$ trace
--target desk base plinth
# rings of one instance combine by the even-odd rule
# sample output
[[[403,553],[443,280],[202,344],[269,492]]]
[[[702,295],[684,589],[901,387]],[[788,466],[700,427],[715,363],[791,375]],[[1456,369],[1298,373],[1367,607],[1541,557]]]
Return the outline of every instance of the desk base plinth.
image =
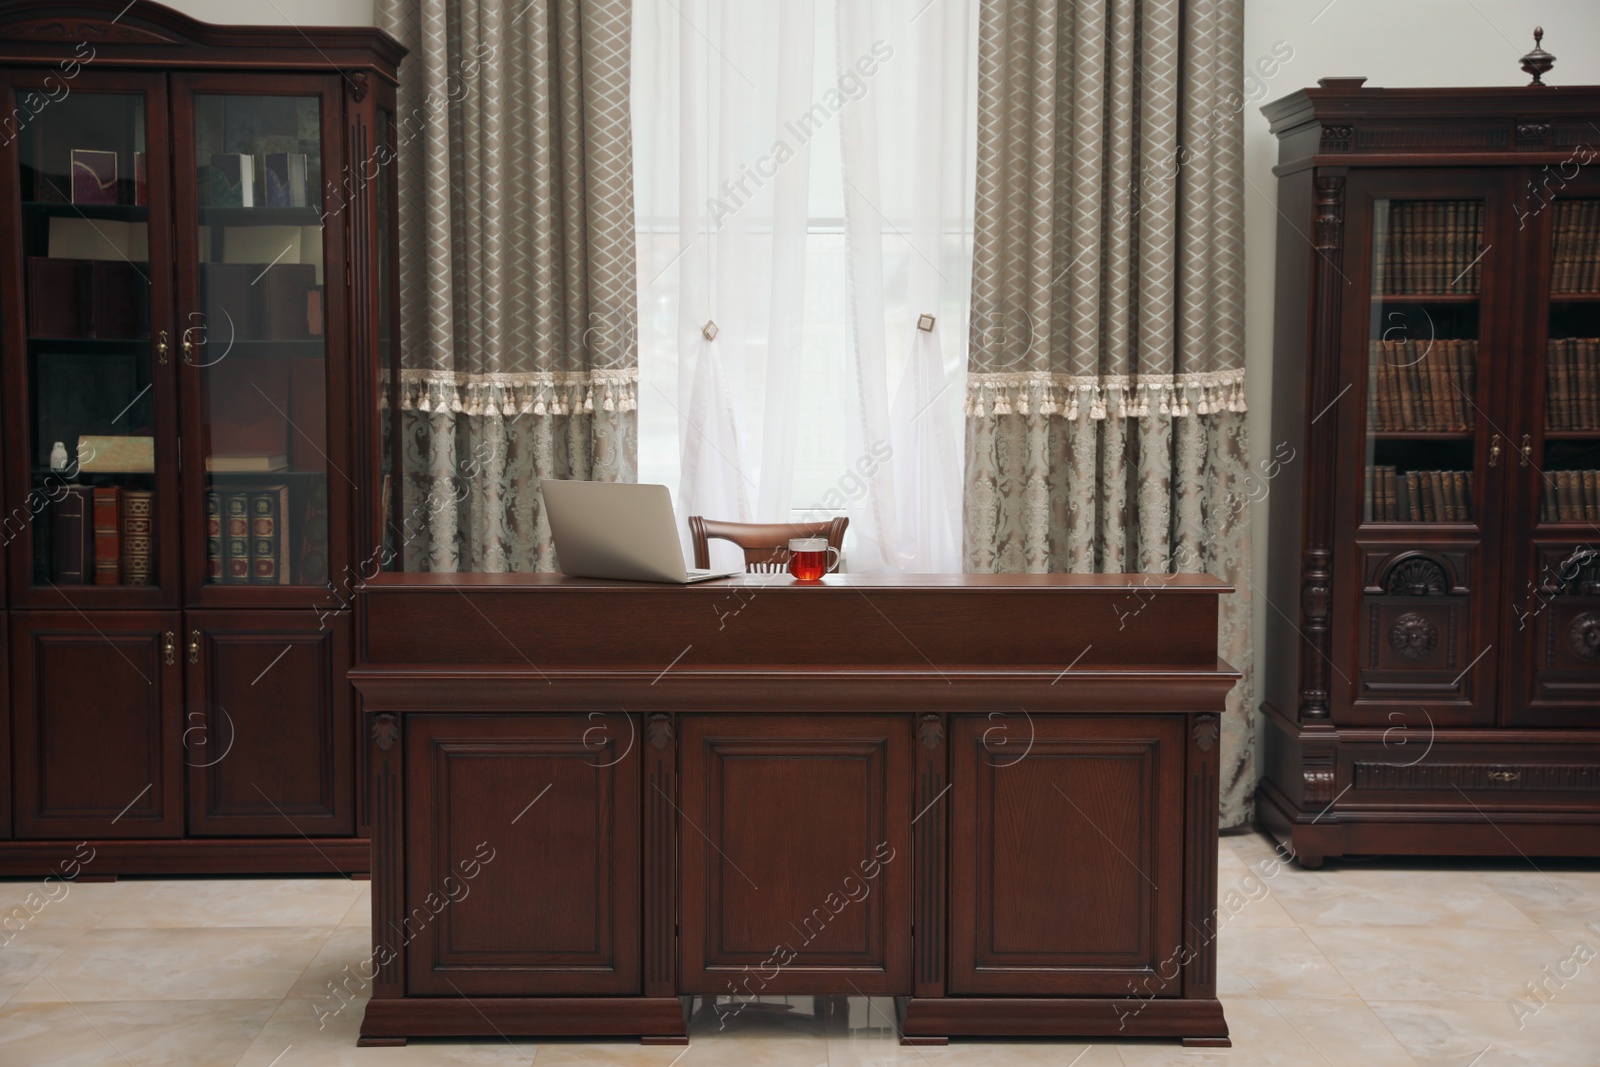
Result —
[[[524,998],[500,997],[444,998],[407,997],[398,999],[372,999],[367,1006],[360,1033],[359,1045],[402,1044],[409,1038],[437,1037],[600,1036],[638,1036],[647,1044],[687,1044],[687,1006],[683,997],[570,997]]]
[[[1219,1000],[1044,998],[896,998],[902,1044],[926,1044],[930,1038],[969,1037],[1169,1038],[1181,1038],[1184,1046],[1231,1047],[1222,1006]]]

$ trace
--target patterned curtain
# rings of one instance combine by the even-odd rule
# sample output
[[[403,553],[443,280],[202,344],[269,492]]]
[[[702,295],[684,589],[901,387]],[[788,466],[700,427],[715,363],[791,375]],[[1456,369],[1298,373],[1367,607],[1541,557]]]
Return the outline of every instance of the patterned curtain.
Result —
[[[376,22],[411,49],[401,69],[398,122],[402,392],[390,409],[402,420],[405,473],[399,512],[407,570],[551,570],[555,560],[537,492],[540,477],[632,481],[636,468],[637,308],[629,92],[630,0],[376,0]]]
[[[1223,601],[1220,655],[1245,673],[1224,715],[1222,813],[1225,827],[1250,820],[1254,780],[1249,563],[1249,468],[1243,397],[1242,0],[982,0],[980,19],[978,159],[964,506],[966,566],[973,571],[1207,572],[1240,590]],[[1107,623],[1137,628],[1136,610]]]

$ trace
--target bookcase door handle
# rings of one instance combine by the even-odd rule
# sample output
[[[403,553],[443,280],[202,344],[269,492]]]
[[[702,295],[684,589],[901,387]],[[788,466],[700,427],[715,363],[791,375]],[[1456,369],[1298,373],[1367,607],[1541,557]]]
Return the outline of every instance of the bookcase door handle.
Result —
[[[1530,466],[1532,448],[1531,435],[1525,433],[1522,438],[1520,451],[1521,455],[1520,466],[1525,467]]]
[[[199,658],[201,639],[201,632],[197,629],[191,631],[191,635],[188,647],[189,657],[190,664],[198,664]]]
[[[193,364],[193,344],[189,338],[187,329],[181,336],[181,346],[183,354],[183,359],[186,364]]]
[[[164,634],[164,642],[165,664],[169,666],[175,665],[176,661],[177,639],[175,633],[167,630]]]
[[[159,364],[166,365],[169,361],[168,357],[169,349],[167,331],[163,330],[158,332],[158,342],[156,348]]]
[[[1501,452],[1500,435],[1497,433],[1492,435],[1488,461],[1488,465],[1492,468],[1497,466]]]

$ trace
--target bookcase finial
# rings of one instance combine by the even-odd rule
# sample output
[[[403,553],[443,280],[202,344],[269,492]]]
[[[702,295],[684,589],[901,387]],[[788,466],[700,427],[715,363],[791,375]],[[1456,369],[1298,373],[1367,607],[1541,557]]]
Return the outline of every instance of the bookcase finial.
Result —
[[[1542,26],[1536,26],[1534,32],[1535,48],[1521,58],[1521,69],[1532,76],[1529,86],[1544,86],[1542,75],[1550,71],[1554,64],[1556,57],[1542,48],[1542,40],[1544,33]]]

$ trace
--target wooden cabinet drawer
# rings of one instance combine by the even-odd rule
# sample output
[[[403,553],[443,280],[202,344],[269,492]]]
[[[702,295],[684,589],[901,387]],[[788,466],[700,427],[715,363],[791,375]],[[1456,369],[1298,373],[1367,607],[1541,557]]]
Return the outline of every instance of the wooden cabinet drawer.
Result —
[[[1347,790],[1338,802],[1339,807],[1410,805],[1499,808],[1529,805],[1591,807],[1600,797],[1600,746],[1433,744],[1431,748],[1420,748],[1421,742],[1413,741],[1404,746],[1350,745],[1340,749],[1337,788]]]

